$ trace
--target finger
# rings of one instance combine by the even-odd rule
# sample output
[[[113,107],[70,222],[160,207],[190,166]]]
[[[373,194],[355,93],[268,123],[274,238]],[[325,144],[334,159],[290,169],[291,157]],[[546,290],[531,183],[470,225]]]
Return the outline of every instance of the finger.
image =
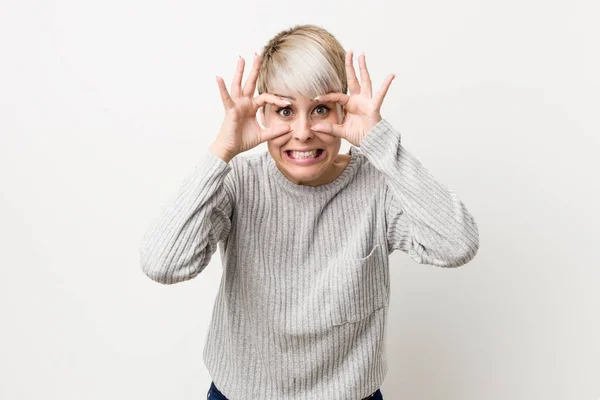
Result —
[[[257,79],[258,78],[261,61],[261,59],[259,55],[255,53],[253,66],[249,76],[244,86],[243,91],[243,96],[252,96],[255,91]]]
[[[346,73],[348,82],[348,86],[350,94],[354,95],[355,94],[360,94],[360,85],[356,75],[353,63],[353,51],[349,50],[346,55],[345,61]]]
[[[219,89],[221,98],[224,106],[226,110],[235,106],[235,104],[228,92],[225,84],[223,79],[217,75],[216,79]]]
[[[363,52],[359,57],[359,65],[361,80],[361,93],[363,93],[370,97],[372,96],[372,89],[371,80],[367,69],[366,62],[366,58]]]
[[[241,83],[243,75],[244,67],[245,63],[244,59],[240,56],[238,60],[236,71],[234,75],[231,87],[231,95],[234,99],[241,95]]]
[[[291,101],[285,100],[278,96],[268,93],[263,93],[257,96],[253,100],[254,104],[257,109],[264,106],[268,103],[274,104],[283,107],[291,105]]]
[[[390,86],[395,76],[393,73],[388,75],[379,91],[377,93],[374,99],[377,108],[381,107],[381,106]]]
[[[342,105],[346,105],[351,97],[341,92],[336,92],[334,93],[330,93],[322,95],[320,95],[314,98],[314,100],[326,103],[329,102],[334,102],[339,103]]]
[[[321,132],[333,135],[334,136],[342,138],[345,138],[344,130],[342,125],[337,124],[333,124],[329,122],[320,122],[310,127],[312,131]]]
[[[287,124],[278,124],[271,127],[263,129],[261,137],[261,143],[278,137],[289,132],[291,130],[291,126]]]

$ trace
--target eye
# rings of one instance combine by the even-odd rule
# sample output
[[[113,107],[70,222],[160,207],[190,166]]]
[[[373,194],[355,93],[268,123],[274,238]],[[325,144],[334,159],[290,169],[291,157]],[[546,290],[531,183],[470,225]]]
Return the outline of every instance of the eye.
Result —
[[[320,105],[315,108],[315,112],[319,115],[323,115],[327,114],[330,110],[330,108],[324,105]]]
[[[291,116],[292,113],[290,108],[288,107],[284,107],[286,108],[279,108],[277,111],[278,114],[284,117],[288,117]]]

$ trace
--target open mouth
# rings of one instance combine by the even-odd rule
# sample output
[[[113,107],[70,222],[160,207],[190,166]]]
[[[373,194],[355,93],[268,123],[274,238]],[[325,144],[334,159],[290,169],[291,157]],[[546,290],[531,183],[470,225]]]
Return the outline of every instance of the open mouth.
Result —
[[[285,160],[294,164],[306,166],[307,165],[318,163],[324,159],[325,159],[327,153],[326,153],[324,149],[319,149],[313,152],[295,153],[288,151],[284,151],[284,158]]]
[[[317,159],[323,154],[324,150],[325,149],[317,149],[316,152],[312,152],[312,155],[310,152],[306,152],[303,154],[297,154],[299,153],[293,154],[295,153],[289,150],[285,151],[289,158],[298,160],[307,159]]]

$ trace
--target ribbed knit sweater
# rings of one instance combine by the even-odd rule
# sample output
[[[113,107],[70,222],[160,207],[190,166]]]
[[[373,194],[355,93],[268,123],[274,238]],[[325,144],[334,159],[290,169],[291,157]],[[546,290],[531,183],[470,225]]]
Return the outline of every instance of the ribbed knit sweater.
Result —
[[[144,236],[140,248],[142,270],[150,278],[165,285],[193,279],[204,270],[219,247],[223,271],[203,351],[203,360],[216,386],[230,400],[359,400],[381,387],[387,372],[386,331],[390,292],[389,253],[400,249],[418,263],[444,267],[458,267],[470,261],[479,248],[479,233],[475,220],[455,193],[436,180],[422,164],[401,145],[401,134],[384,118],[368,132],[358,147],[350,146],[351,160],[335,180],[318,187],[294,184],[282,174],[269,152],[240,154],[228,162],[206,150],[175,196],[165,205]]]

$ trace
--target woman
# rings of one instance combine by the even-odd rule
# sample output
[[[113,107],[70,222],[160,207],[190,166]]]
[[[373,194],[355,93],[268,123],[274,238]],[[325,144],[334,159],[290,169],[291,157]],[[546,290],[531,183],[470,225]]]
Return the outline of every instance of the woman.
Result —
[[[327,31],[312,25],[301,25],[278,33],[255,58],[249,77],[242,87],[244,60],[240,57],[230,93],[220,77],[216,77],[226,114],[219,133],[174,197],[145,235],[141,249],[141,261],[144,273],[159,283],[171,284],[191,279],[203,271],[219,245],[224,269],[202,355],[213,381],[207,398],[236,400],[255,399],[336,400],[382,399],[381,385],[387,372],[385,337],[390,289],[388,264],[391,251],[402,250],[418,263],[454,268],[469,262],[478,251],[479,237],[476,222],[456,194],[437,181],[400,143],[400,134],[380,114],[381,105],[394,76],[387,76],[380,90],[373,95],[364,55],[359,56],[360,82],[355,73],[352,52],[345,52],[339,42]],[[239,155],[265,141],[269,152]],[[352,143],[348,154],[338,154],[342,138]],[[257,122],[259,108],[263,126]],[[259,95],[253,98],[257,84]]]

